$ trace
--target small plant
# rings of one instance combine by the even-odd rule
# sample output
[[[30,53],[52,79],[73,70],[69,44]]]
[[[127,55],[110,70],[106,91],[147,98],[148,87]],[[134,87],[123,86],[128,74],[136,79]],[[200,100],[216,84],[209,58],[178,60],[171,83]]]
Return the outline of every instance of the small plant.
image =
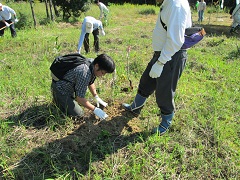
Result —
[[[21,12],[19,12],[19,16],[18,14],[19,19],[18,23],[15,24],[16,28],[20,29],[24,29],[29,28],[33,26],[32,19],[28,17],[29,16]]]
[[[155,9],[149,8],[150,9],[146,9],[139,11],[139,14],[146,15],[155,15],[156,14]]]
[[[111,134],[106,130],[102,130],[99,136],[102,140],[102,138],[107,138],[111,136]]]

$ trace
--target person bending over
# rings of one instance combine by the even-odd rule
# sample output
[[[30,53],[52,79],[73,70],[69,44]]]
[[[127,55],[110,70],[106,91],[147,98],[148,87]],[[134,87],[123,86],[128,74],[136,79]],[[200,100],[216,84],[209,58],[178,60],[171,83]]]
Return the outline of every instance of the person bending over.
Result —
[[[15,28],[14,23],[18,22],[17,15],[16,17],[16,12],[11,8],[7,6],[3,5],[0,2],[0,30],[1,28],[0,32],[0,36],[4,36],[4,32],[5,28],[3,27],[9,27],[11,32],[11,36],[14,37],[18,36],[17,35]]]
[[[81,54],[81,49],[83,44],[84,44],[84,48],[87,54],[88,53],[90,52],[89,39],[89,34],[92,33],[94,38],[94,44],[95,52],[98,53],[99,49],[99,37],[97,36],[101,35],[104,36],[105,34],[102,23],[101,21],[94,18],[95,17],[93,17],[89,16],[85,17],[83,22],[82,24],[82,28],[79,40],[77,51]]]

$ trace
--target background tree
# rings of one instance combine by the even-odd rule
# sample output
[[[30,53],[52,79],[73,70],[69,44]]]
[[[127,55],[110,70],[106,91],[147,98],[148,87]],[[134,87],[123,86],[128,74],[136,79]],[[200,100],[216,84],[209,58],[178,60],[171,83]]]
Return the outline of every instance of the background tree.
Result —
[[[33,6],[33,1],[31,0],[29,0],[32,14],[34,23],[34,28],[36,28],[36,20],[34,11]]]
[[[49,2],[49,7],[51,16],[51,20],[54,21],[54,17],[52,9],[53,9],[53,5],[52,0],[48,0]]]
[[[57,17],[59,17],[59,14],[56,3],[54,2],[56,1],[52,1],[53,6],[56,18]]]
[[[100,2],[102,2],[107,5],[111,3],[118,4],[130,3],[133,4],[149,4],[154,5],[156,2],[156,0],[103,0]],[[87,2],[93,2],[94,0],[52,0],[54,5],[55,1],[56,3],[57,4],[55,5],[63,7],[59,4],[63,4],[67,5],[73,2],[75,5],[74,1],[75,2],[80,6],[84,6],[83,4]],[[233,6],[236,4],[236,0],[224,0],[224,6],[228,7],[232,7]],[[213,3],[219,2],[220,4],[221,0],[210,0],[206,0],[204,1],[208,4],[212,4],[212,1],[214,2]],[[4,2],[15,2],[26,1],[28,0],[7,0]],[[197,0],[188,0],[191,5],[197,4],[196,3]],[[46,0],[39,0],[40,2],[44,2]],[[33,0],[36,1],[38,0]],[[59,3],[56,2],[58,1]],[[63,2],[65,1],[65,3]]]
[[[90,1],[88,0],[80,0],[82,1],[76,0],[52,0],[55,5],[60,7],[60,9],[62,12],[63,18],[64,20],[68,20],[71,16],[78,17],[84,12],[86,12],[89,8]]]
[[[50,16],[49,15],[49,10],[47,0],[44,0],[46,11],[47,18],[48,20]]]

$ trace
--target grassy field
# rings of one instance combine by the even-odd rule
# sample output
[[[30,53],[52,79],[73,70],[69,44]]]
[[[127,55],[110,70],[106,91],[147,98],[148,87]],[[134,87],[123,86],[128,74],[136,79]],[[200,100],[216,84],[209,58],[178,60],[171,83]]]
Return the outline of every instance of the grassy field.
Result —
[[[105,110],[109,116],[106,122],[100,121],[90,112],[86,109],[86,117],[82,120],[74,120],[63,116],[53,104],[50,89],[51,81],[49,67],[54,58],[61,54],[76,52],[82,19],[87,15],[99,17],[99,8],[95,5],[76,21],[52,23],[44,25],[39,25],[46,21],[44,4],[35,3],[34,7],[38,24],[37,28],[22,28],[17,30],[18,37],[12,39],[8,28],[4,37],[0,39],[0,142],[0,179],[32,180],[55,179],[64,180],[87,179],[154,179],[226,179],[237,180],[240,176],[240,128],[239,124],[240,112],[240,98],[239,87],[240,67],[239,62],[240,58],[239,35],[229,35],[231,21],[229,14],[219,11],[212,14],[209,7],[202,25],[207,30],[207,35],[204,40],[188,51],[188,63],[179,82],[175,100],[176,104],[176,111],[172,127],[168,133],[161,137],[150,134],[151,129],[158,124],[158,110],[154,95],[149,98],[139,118],[133,117],[121,108],[121,102],[131,102],[136,93],[139,79],[153,53],[151,43],[152,31],[154,27],[159,7],[143,5],[139,6],[127,4],[110,6],[109,24],[105,27],[106,36],[100,37],[100,53],[106,53],[114,59],[117,65],[117,78],[115,84],[111,86],[113,76],[109,75],[96,81],[100,96],[110,104]],[[30,5],[23,3],[15,4],[7,4],[18,12],[23,13],[18,17],[21,23],[21,17],[28,17],[24,21],[28,26],[32,24]],[[93,58],[97,55],[93,52],[83,55]],[[133,82],[133,90],[123,91],[130,88],[129,79]],[[193,22],[197,20],[197,13],[193,10]],[[87,97],[91,102],[93,99],[88,92]],[[127,47],[131,47],[131,51],[127,55]],[[93,37],[90,35],[90,42],[93,43]]]

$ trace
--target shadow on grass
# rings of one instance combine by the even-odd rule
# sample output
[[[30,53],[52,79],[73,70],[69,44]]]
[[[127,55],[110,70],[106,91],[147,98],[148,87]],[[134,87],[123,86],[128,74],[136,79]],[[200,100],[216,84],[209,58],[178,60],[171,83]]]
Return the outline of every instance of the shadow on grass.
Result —
[[[224,35],[228,37],[240,37],[240,33],[238,34],[235,33],[233,34],[230,33],[230,28],[231,28],[230,26],[218,25],[214,25],[208,24],[210,25],[204,24],[205,25],[197,24],[196,22],[195,26],[200,26],[204,27],[205,30],[207,34],[207,36],[220,36]]]
[[[22,112],[20,114],[11,116],[7,118],[7,121],[11,122],[11,124],[15,126],[20,125],[22,125],[27,128],[42,129],[44,129],[47,125],[48,127],[48,122],[57,117],[60,117],[62,118],[60,119],[58,118],[58,123],[62,124],[61,123],[61,119],[64,124],[65,118],[64,120],[64,115],[57,109],[55,105],[51,104],[43,104],[41,105],[33,105],[32,107],[28,108]]]
[[[118,106],[118,115],[106,121],[99,121],[91,114],[80,122],[75,124],[76,126],[73,131],[63,138],[54,140],[47,143],[44,146],[33,149],[30,153],[24,156],[19,162],[17,167],[12,170],[12,173],[16,179],[39,179],[56,178],[60,176],[64,176],[68,174],[73,179],[77,179],[82,176],[88,176],[91,171],[91,165],[95,163],[99,163],[111,154],[115,153],[120,149],[126,147],[129,143],[142,142],[147,136],[147,134],[143,132],[135,132],[127,123],[134,117],[128,113],[122,110]],[[47,117],[51,117],[52,110],[57,111],[51,107],[42,105],[27,110],[19,115],[19,119],[22,120],[21,124],[28,126],[32,125],[36,128],[43,128],[47,126]],[[39,118],[32,121],[34,112],[36,113],[34,116]],[[42,114],[43,110],[46,113],[40,118],[39,114]],[[122,131],[126,131],[128,135],[122,135]],[[51,112],[47,116],[47,111]]]

